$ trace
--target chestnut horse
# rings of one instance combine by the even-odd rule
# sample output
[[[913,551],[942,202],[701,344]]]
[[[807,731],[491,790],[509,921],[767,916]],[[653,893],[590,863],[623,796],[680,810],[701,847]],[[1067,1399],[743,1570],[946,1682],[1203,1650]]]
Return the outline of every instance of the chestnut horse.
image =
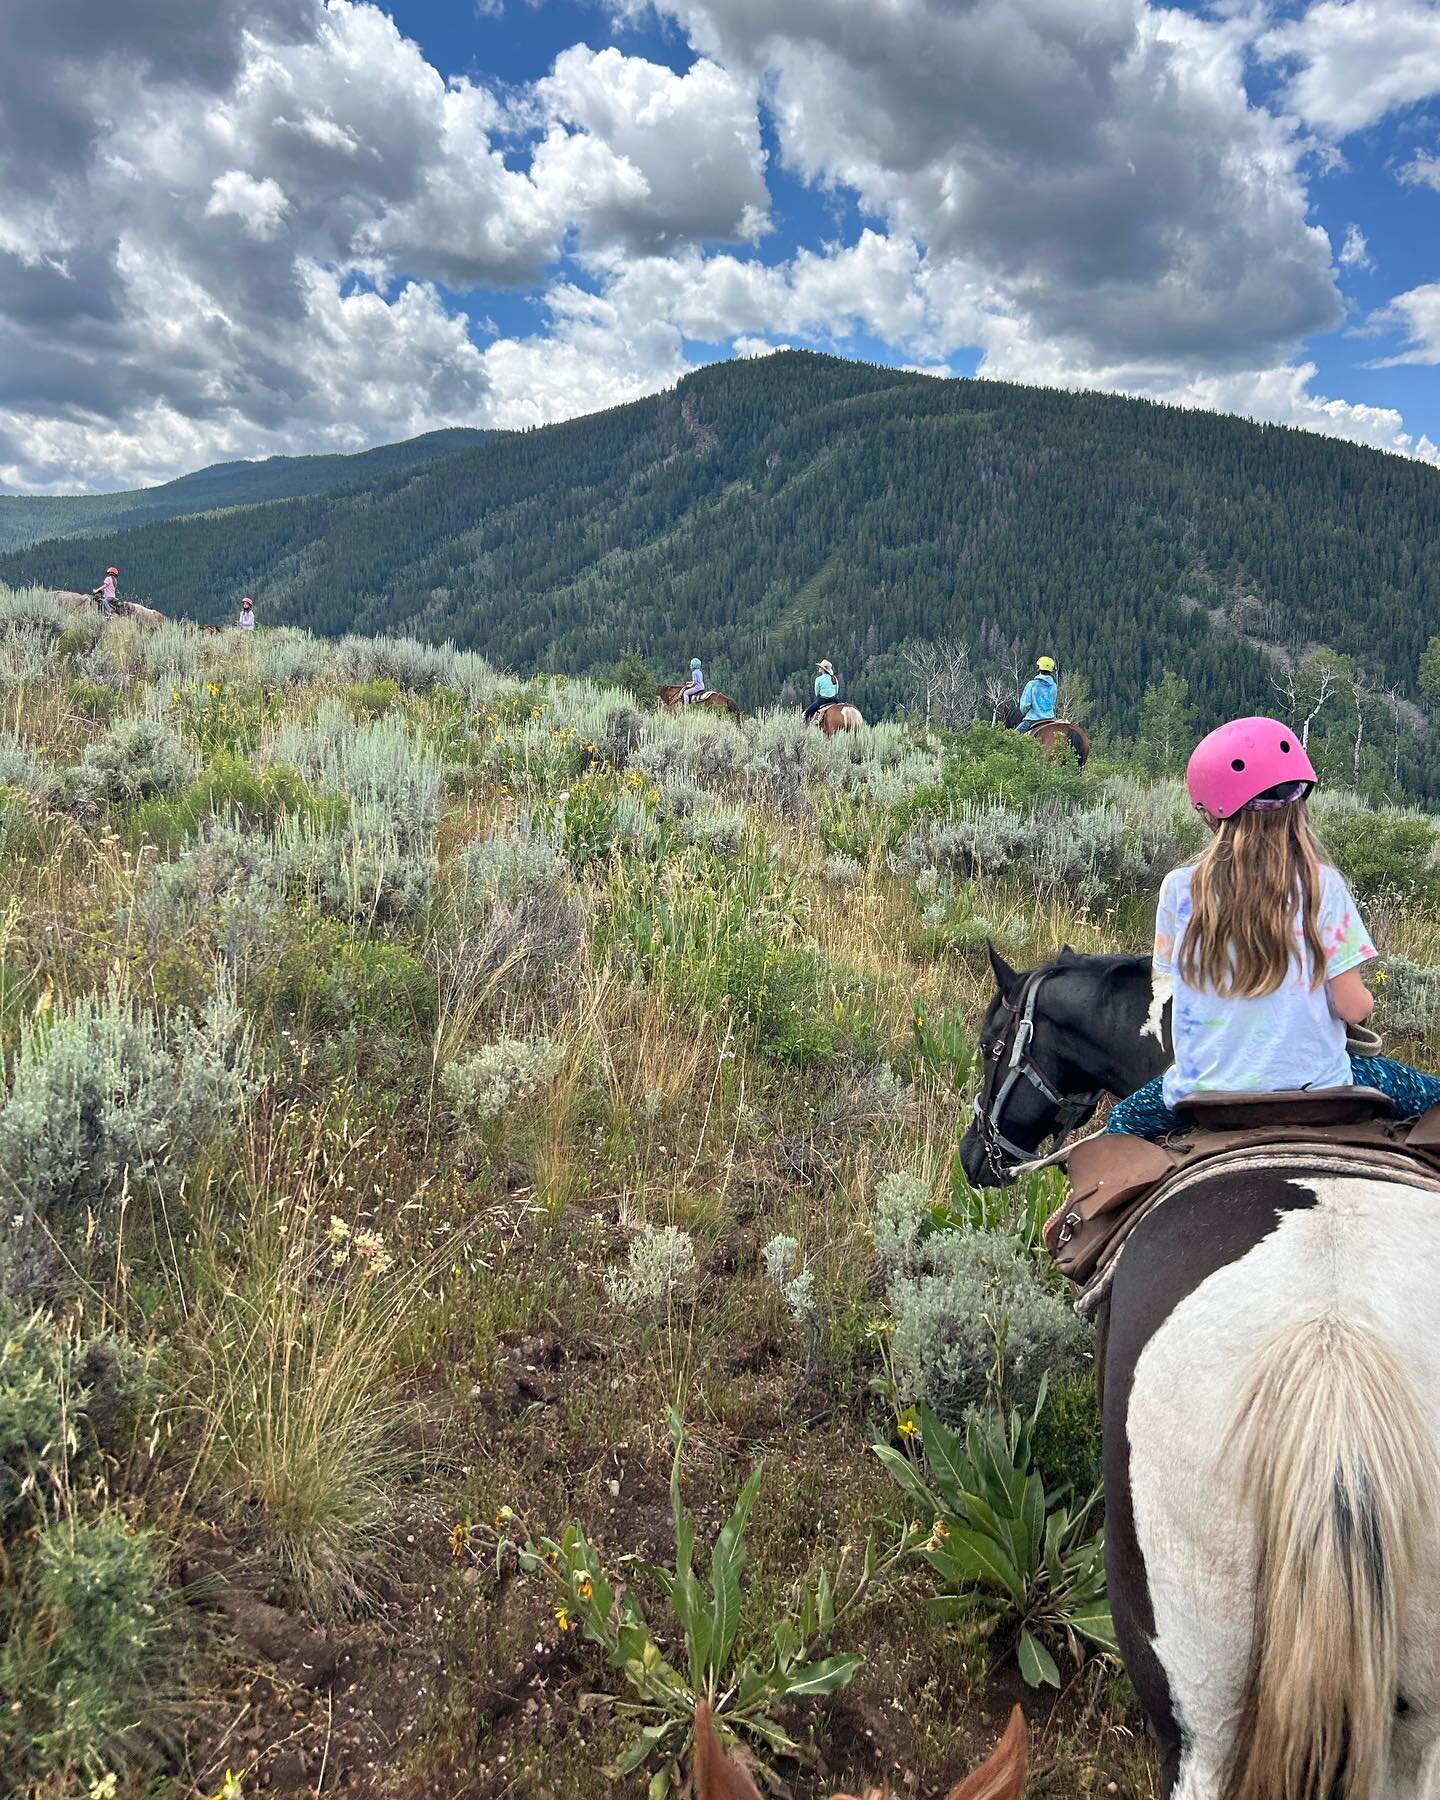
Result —
[[[1072,751],[1079,766],[1083,768],[1090,754],[1091,746],[1088,735],[1081,726],[1064,718],[1040,721],[1025,734],[1041,745],[1050,753],[1063,752],[1067,748]],[[1018,729],[1021,721],[1021,713],[1018,705],[1012,705],[1004,715],[1002,722],[1011,729]]]
[[[707,689],[693,701],[689,703],[689,707],[723,710],[738,720],[741,716],[741,710],[738,704],[732,697],[717,690]],[[668,684],[657,687],[658,698],[671,713],[688,709],[680,698],[686,684]]]
[[[1028,1736],[1021,1708],[1016,1705],[999,1745],[985,1764],[951,1790],[946,1800],[1022,1800],[1028,1761]],[[720,1743],[707,1706],[703,1701],[697,1711],[694,1781],[695,1800],[763,1800],[758,1789],[748,1775],[727,1757]],[[864,1800],[897,1800],[895,1795],[874,1787],[867,1789]],[[856,1796],[836,1794],[832,1800],[857,1800]]]
[[[866,723],[858,708],[848,703],[837,701],[822,708],[809,722],[820,729],[828,739],[841,731],[853,731],[863,727]]]

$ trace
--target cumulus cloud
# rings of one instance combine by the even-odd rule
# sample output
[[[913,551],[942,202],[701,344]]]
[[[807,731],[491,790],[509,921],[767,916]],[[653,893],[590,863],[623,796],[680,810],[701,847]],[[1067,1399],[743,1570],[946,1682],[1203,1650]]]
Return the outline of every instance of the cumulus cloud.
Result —
[[[533,177],[564,215],[580,219],[585,243],[651,250],[703,238],[754,241],[767,226],[769,205],[755,85],[702,58],[684,74],[610,48],[597,52],[579,44],[559,54],[551,74],[536,84],[536,97],[551,125],[533,160]]]
[[[262,241],[274,237],[291,206],[283,190],[271,176],[259,180],[241,170],[231,170],[215,178],[205,210],[205,217],[236,217],[250,236]]]
[[[1408,364],[1440,364],[1440,283],[1431,283],[1414,288],[1393,298],[1386,307],[1372,317],[1371,326],[1380,329],[1399,329],[1405,336],[1405,346],[1393,355],[1375,360],[1374,367],[1390,367]]]
[[[66,0],[36,14],[0,76],[0,483],[47,488],[154,480],[217,457],[358,446],[448,423],[538,424],[670,384],[716,343],[745,356],[788,342],[890,351],[907,365],[940,371],[967,350],[994,376],[1182,397],[1406,448],[1399,415],[1317,395],[1301,344],[1344,318],[1328,236],[1309,216],[1304,159],[1312,139],[1247,96],[1244,74],[1256,28],[1242,7],[1203,16],[1138,0],[790,0],[655,0],[693,47],[685,68],[576,43],[522,88],[444,76],[369,0],[232,0],[207,12],[186,0],[148,0],[144,8]],[[1322,130],[1329,55],[1382,14],[1397,26],[1392,58],[1357,56],[1365,111],[1407,103],[1428,9],[1420,0],[1326,0],[1265,34],[1265,49]],[[774,251],[763,109],[791,175],[858,204],[864,222],[835,241]],[[1406,333],[1399,360],[1424,361],[1435,338],[1418,288],[1392,302],[1379,327]],[[540,327],[505,337],[473,318],[504,287],[536,298]],[[1352,224],[1337,259],[1347,269],[1369,267],[1364,231]],[[1420,151],[1399,178],[1427,184],[1434,158]]]
[[[1373,270],[1375,265],[1369,253],[1368,242],[1364,232],[1354,223],[1350,223],[1347,227],[1343,244],[1339,254],[1339,261],[1343,266],[1364,271]]]
[[[1148,7],[1143,0],[1093,0],[1063,7],[1050,0],[895,0],[883,7],[830,0],[780,8],[766,0],[660,0],[707,52],[728,66],[767,73],[784,160],[805,179],[854,189],[864,206],[896,231],[961,264],[1072,354],[1103,361],[1118,355],[1246,367],[1278,359],[1306,335],[1336,326],[1342,313],[1324,232],[1309,222],[1298,144],[1286,125],[1249,101],[1244,84],[1246,28]]]
[[[1284,99],[1312,128],[1337,139],[1369,127],[1391,112],[1416,105],[1440,91],[1440,8],[1431,0],[1317,0],[1298,17],[1282,21],[1260,35],[1256,45],[1259,55],[1289,71]]]

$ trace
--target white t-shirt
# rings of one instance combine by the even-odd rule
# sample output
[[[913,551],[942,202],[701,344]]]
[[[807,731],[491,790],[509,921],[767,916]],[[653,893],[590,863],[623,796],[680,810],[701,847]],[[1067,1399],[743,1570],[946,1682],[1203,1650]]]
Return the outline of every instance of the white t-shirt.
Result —
[[[1192,866],[1173,871],[1163,883],[1157,912],[1154,959],[1157,978],[1170,981],[1173,998],[1172,1023],[1175,1060],[1164,1075],[1164,1099],[1172,1107],[1191,1093],[1210,1091],[1259,1092],[1351,1085],[1345,1024],[1331,1007],[1325,985],[1311,987],[1309,961],[1298,914],[1294,924],[1295,950],[1290,976],[1276,992],[1260,997],[1223,997],[1188,986],[1178,971],[1179,951],[1192,911]],[[1320,936],[1326,955],[1326,982],[1376,958],[1354,898],[1337,870],[1323,867]]]

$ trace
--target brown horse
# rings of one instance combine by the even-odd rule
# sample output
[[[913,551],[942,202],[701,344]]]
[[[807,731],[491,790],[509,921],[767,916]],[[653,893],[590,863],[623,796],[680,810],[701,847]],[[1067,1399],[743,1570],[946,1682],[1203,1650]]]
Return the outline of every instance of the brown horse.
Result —
[[[717,690],[707,689],[688,706],[725,711],[738,720],[741,716],[741,710],[738,704],[732,697]],[[657,687],[658,698],[671,713],[687,710],[681,699],[685,684],[668,684]]]
[[[1028,1763],[1028,1735],[1023,1713],[1017,1704],[998,1747],[985,1764],[951,1790],[946,1800],[1022,1800]],[[763,1800],[758,1789],[748,1775],[727,1756],[720,1743],[708,1707],[703,1701],[697,1710],[694,1782],[695,1800]],[[863,1800],[897,1800],[893,1793],[870,1787]],[[859,1800],[856,1796],[836,1794],[832,1800]]]
[[[848,703],[836,701],[827,705],[811,718],[809,723],[820,729],[828,739],[841,731],[853,731],[863,727],[866,723],[858,708]]]
[[[1037,726],[1028,734],[1031,738],[1043,745],[1050,754],[1062,753],[1068,748],[1074,755],[1079,766],[1083,767],[1088,759],[1091,747],[1088,734],[1074,722],[1056,719]]]
[[[1083,768],[1089,757],[1091,749],[1090,739],[1082,727],[1072,721],[1061,719],[1054,719],[1038,723],[1026,735],[1041,745],[1052,755],[1064,753],[1067,749],[1073,753],[1079,766]],[[1003,723],[1012,729],[1018,728],[1021,718],[1020,707],[1012,705],[1003,717]]]

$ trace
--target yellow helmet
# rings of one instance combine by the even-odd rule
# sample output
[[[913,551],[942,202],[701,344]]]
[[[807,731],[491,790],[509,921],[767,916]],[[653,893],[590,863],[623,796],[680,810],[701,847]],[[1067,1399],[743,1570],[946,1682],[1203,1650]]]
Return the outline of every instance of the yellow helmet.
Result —
[[[1038,657],[1036,665],[1038,670],[1045,673],[1054,673],[1056,666],[1054,658],[1047,655]]]

